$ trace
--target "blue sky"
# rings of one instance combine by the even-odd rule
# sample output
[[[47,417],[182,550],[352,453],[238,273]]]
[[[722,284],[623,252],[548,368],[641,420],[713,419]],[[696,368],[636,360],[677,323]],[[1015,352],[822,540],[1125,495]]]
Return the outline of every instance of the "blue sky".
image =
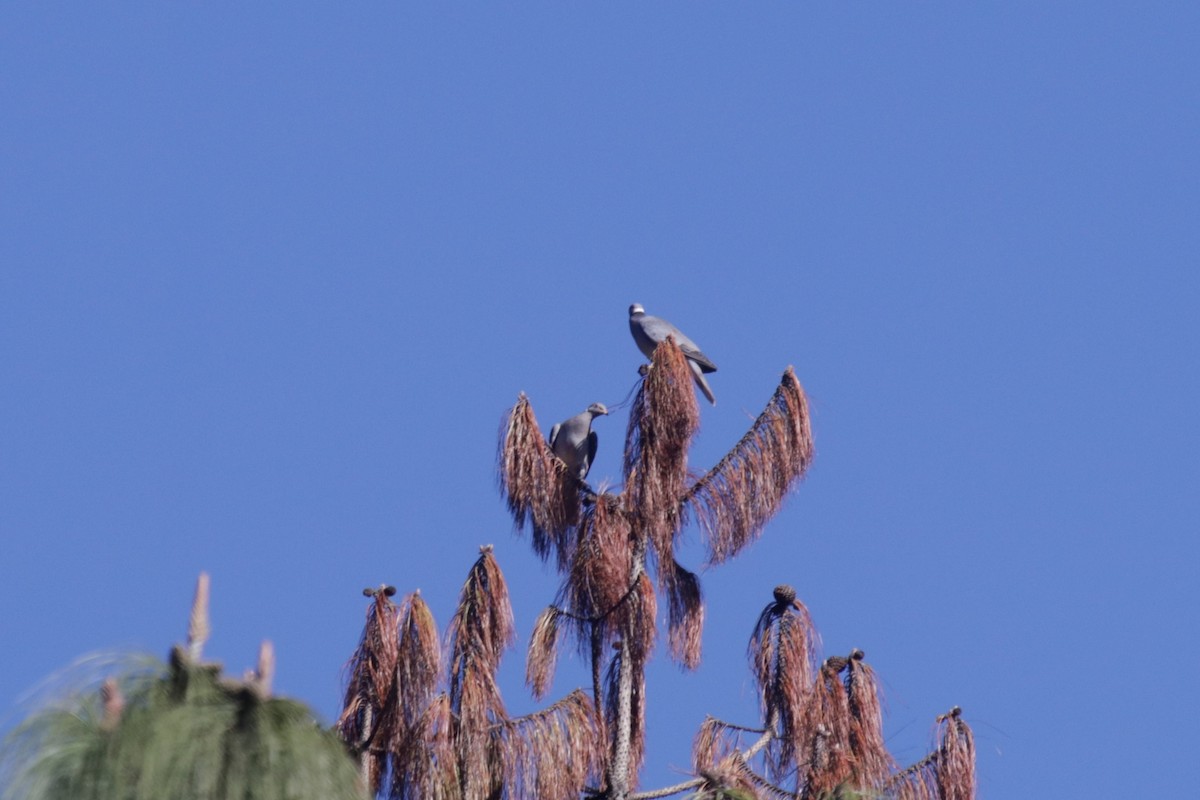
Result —
[[[1200,158],[1200,12],[1187,3],[1008,4],[506,4],[317,6],[309,4],[5,4],[0,10],[0,360],[0,715],[10,725],[32,686],[87,652],[116,648],[162,653],[183,635],[195,574],[213,574],[214,656],[239,673],[267,637],[279,653],[278,689],[335,716],[341,667],[360,633],[364,585],[421,588],[443,627],[479,544],[492,543],[511,583],[521,641],[504,666],[505,698],[516,713],[536,707],[520,684],[529,629],[558,584],[511,529],[495,487],[494,452],[501,415],[525,390],[544,428],[598,400],[614,405],[632,388],[641,359],[625,326],[631,301],[681,326],[718,364],[692,463],[707,467],[737,441],[791,363],[810,395],[818,454],[812,472],[752,551],[702,575],[708,604],[704,666],[688,675],[661,659],[651,670],[647,788],[674,781],[705,713],[756,723],[744,643],[774,584],[791,582],[812,611],[829,655],[861,647],[885,681],[889,744],[904,763],[926,752],[934,716],[959,703],[977,732],[981,798],[1190,795],[1200,702],[1191,674],[1200,662],[1197,522]],[[592,479],[617,479],[624,414],[596,422],[602,445]],[[565,663],[551,696],[587,680],[579,665]]]

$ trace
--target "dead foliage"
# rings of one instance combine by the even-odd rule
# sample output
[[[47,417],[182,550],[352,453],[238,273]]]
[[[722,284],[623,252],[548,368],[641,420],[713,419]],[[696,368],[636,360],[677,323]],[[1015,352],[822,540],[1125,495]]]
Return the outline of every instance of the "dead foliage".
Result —
[[[764,729],[753,729],[727,723],[710,715],[705,718],[693,740],[692,753],[693,772],[699,774],[715,766],[735,752],[739,752],[742,745],[741,736],[749,734],[760,740],[768,732]],[[743,751],[743,757],[747,757]]]
[[[568,474],[565,464],[552,453],[538,425],[529,399],[522,393],[504,420],[498,455],[500,488],[517,530],[529,524],[534,552],[545,561],[553,556],[559,569],[566,569],[574,544],[572,538],[573,528],[579,522],[582,483],[574,476]]]
[[[874,671],[864,660],[864,653],[856,648],[847,659],[844,677],[850,714],[848,743],[855,766],[856,784],[861,787],[875,787],[883,785],[895,768],[895,762],[885,746],[882,728],[883,722],[878,679]]]
[[[768,728],[775,732],[776,738],[770,761],[772,775],[779,776],[793,768],[800,759],[800,747],[804,739],[804,724],[808,711],[816,660],[817,636],[807,609],[798,599],[792,586],[780,585],[774,591],[774,599],[762,611],[753,630],[747,650]]]
[[[418,592],[413,592],[404,599],[399,611],[399,630],[395,685],[397,689],[399,712],[406,726],[414,723],[417,717],[427,705],[436,690],[441,668],[441,653],[438,630],[431,611]]]
[[[590,701],[582,691],[576,690],[562,700],[539,712],[505,722],[499,730],[505,777],[504,784],[511,796],[559,800],[578,797],[587,779],[598,773],[602,762],[602,742],[593,722],[595,712]]]
[[[849,746],[850,715],[848,694],[839,674],[845,667],[846,658],[833,657],[826,660],[818,672],[815,686],[800,729],[797,749],[804,761],[802,772],[807,791],[816,795],[832,791],[852,777],[853,761]]]
[[[974,800],[976,788],[974,740],[972,730],[961,717],[961,709],[956,706],[949,712],[938,717],[935,748],[926,757],[892,776],[884,786],[883,796],[897,800]]]
[[[526,682],[536,700],[546,696],[552,682],[557,658],[557,650],[559,622],[564,616],[562,611],[554,606],[549,606],[540,614],[535,623],[528,650],[526,664]]]
[[[936,777],[940,800],[973,800],[976,786],[975,765],[975,750],[972,730],[961,718],[961,710],[958,706],[939,718]]]
[[[692,437],[699,428],[699,412],[691,382],[691,370],[684,355],[671,337],[655,349],[651,367],[636,397],[631,411],[624,458],[624,506],[636,519],[636,529],[648,539],[660,566],[668,567],[674,561],[673,552],[674,538],[681,524],[680,504],[688,488],[687,454]],[[660,581],[670,577],[670,569],[659,569]]]
[[[673,561],[669,565],[674,574],[667,583],[669,604],[668,609],[668,646],[672,658],[687,669],[695,669],[700,665],[701,656],[704,609],[702,594],[698,576]]]
[[[633,531],[628,517],[621,508],[620,498],[610,495],[600,495],[584,514],[581,523],[580,543],[574,554],[568,576],[559,596],[559,603],[573,615],[569,618],[582,654],[588,654],[594,626],[604,643],[612,642],[619,629],[618,608],[631,592],[635,567]]]
[[[397,706],[395,688],[399,643],[397,627],[397,610],[390,598],[396,591],[391,587],[383,587],[379,590],[368,589],[363,592],[373,599],[367,608],[365,625],[358,646],[345,667],[348,677],[342,712],[334,726],[339,734],[359,756],[370,787],[376,791],[386,765],[386,750],[401,724]]]
[[[392,746],[392,779],[389,789],[389,799],[394,800],[456,800],[462,796],[459,778],[459,761],[455,751],[454,720],[448,694],[440,693],[428,704],[411,725],[398,736]]]
[[[737,554],[760,535],[763,527],[777,512],[790,488],[805,474],[812,460],[814,453],[807,399],[793,369],[789,366],[771,400],[747,433],[729,453],[691,487],[684,499],[703,532],[708,546],[710,563],[720,563]]]

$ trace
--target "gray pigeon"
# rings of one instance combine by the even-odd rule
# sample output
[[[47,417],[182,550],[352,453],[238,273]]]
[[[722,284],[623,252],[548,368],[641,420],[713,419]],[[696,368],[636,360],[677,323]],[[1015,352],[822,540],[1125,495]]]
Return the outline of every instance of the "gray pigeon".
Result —
[[[597,416],[608,414],[607,408],[601,403],[594,403],[585,411],[553,426],[549,438],[549,444],[552,452],[566,464],[569,473],[574,475],[581,481],[585,479],[595,458],[598,442],[597,434],[591,430],[592,421]]]
[[[715,406],[715,398],[703,375],[717,370],[716,365],[700,350],[698,346],[671,323],[658,317],[646,315],[642,306],[636,303],[630,306],[629,311],[630,330],[637,345],[643,354],[650,358],[659,343],[671,335],[686,357],[693,373],[694,381],[709,401]]]

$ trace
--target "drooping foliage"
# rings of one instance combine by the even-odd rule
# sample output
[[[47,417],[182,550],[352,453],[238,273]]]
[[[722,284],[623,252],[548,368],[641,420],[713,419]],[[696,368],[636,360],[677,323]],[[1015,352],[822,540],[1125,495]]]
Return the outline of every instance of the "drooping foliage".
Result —
[[[893,758],[887,750],[883,735],[883,719],[878,679],[874,671],[865,661],[864,652],[855,648],[847,659],[844,681],[846,688],[850,715],[849,724],[849,745],[857,782],[864,786],[880,786],[889,778],[896,766]]]
[[[688,669],[695,669],[700,665],[704,614],[704,608],[700,582],[697,575],[673,561],[669,567],[675,573],[667,583],[669,606],[668,643],[670,652],[674,660]]]
[[[393,694],[399,646],[396,608],[390,599],[396,592],[395,587],[384,586],[377,589],[364,589],[364,595],[373,598],[367,609],[366,621],[359,645],[346,666],[348,677],[342,712],[334,727],[360,759],[364,781],[372,791],[378,790],[386,762],[387,745],[396,733],[398,710]]]
[[[774,590],[774,601],[765,607],[753,629],[748,648],[752,672],[758,689],[766,727],[776,733],[770,766],[773,774],[781,775],[796,764],[797,750],[803,738],[805,714],[809,705],[816,647],[816,635],[808,610],[797,598],[795,590],[791,586],[781,585]]]
[[[624,460],[625,487],[622,494],[623,506],[641,537],[645,539],[657,560],[660,585],[667,585],[674,576],[671,566],[674,562],[674,541],[682,523],[680,504],[688,488],[687,457],[691,439],[699,427],[699,412],[692,384],[691,371],[683,354],[672,338],[668,338],[655,352],[652,366],[634,400],[627,433]]]
[[[884,787],[886,796],[898,800],[974,800],[976,787],[974,738],[972,731],[962,718],[960,708],[956,706],[936,719],[938,725],[934,749],[924,758],[893,776]]]
[[[749,649],[751,668],[762,699],[764,728],[748,728],[707,717],[693,742],[693,769],[698,777],[673,789],[697,789],[697,796],[727,787],[757,798],[778,797],[805,798],[890,797],[907,800],[968,800],[974,797],[974,753],[972,735],[958,708],[939,718],[938,744],[929,756],[901,771],[884,746],[878,680],[861,650],[854,649],[848,657],[830,656],[815,668],[816,638],[807,615],[791,587],[779,586],[752,631]],[[755,737],[748,747],[742,739],[749,734]]]
[[[522,393],[505,418],[498,454],[500,486],[517,529],[529,527],[535,553],[545,561],[553,557],[560,571],[568,564],[574,544],[572,535],[580,517],[581,493],[586,488],[551,451],[540,430],[528,398]]]
[[[538,616],[527,652],[526,679],[536,698],[548,694],[562,645],[569,640],[592,667],[591,724],[598,746],[589,768],[604,772],[589,794],[614,800],[634,797],[645,752],[646,667],[657,639],[659,594],[665,604],[667,652],[689,670],[700,663],[704,613],[701,578],[676,558],[676,543],[689,519],[700,530],[712,566],[734,557],[755,541],[812,463],[814,450],[807,398],[790,366],[766,407],[740,441],[707,473],[689,472],[687,454],[701,422],[689,364],[674,340],[668,338],[656,348],[632,403],[622,462],[622,482],[615,490],[596,492],[566,474],[542,437],[528,399],[523,393],[505,419],[499,448],[500,487],[518,529],[530,531],[534,552],[557,567],[563,581],[554,603]],[[910,786],[884,747],[878,681],[860,651],[819,661],[819,642],[807,610],[790,587],[781,586],[760,616],[751,636],[749,658],[762,705],[763,725],[751,729],[709,719],[696,739],[693,777],[676,786],[635,795],[646,798],[691,791],[697,797],[765,798],[873,795]],[[530,774],[523,745],[504,739],[510,726],[494,686],[494,664],[479,656],[475,673],[465,669],[457,644],[452,644],[450,688],[433,720],[454,758],[456,779],[468,797],[545,792]],[[940,771],[913,771],[952,792],[964,784],[958,748],[936,758]],[[466,602],[455,617],[466,622],[485,609]],[[485,736],[477,730],[486,723],[494,726]],[[487,624],[477,634],[486,640]]]
[[[586,780],[598,772],[602,752],[592,702],[578,690],[540,712],[516,718],[509,717],[495,678],[502,658],[515,636],[507,585],[490,546],[482,549],[462,588],[457,608],[447,628],[445,676],[440,675],[438,637],[431,613],[418,594],[410,595],[396,615],[396,654],[391,686],[373,693],[386,696],[395,709],[375,709],[375,715],[396,719],[388,739],[377,733],[374,740],[382,742],[380,775],[391,774],[385,786],[375,785],[394,800],[433,798],[472,800],[499,797],[542,797],[557,800],[578,796]],[[369,610],[363,642],[385,639],[374,632],[376,623],[386,615]],[[347,691],[347,717],[358,694]],[[370,663],[359,649],[352,664]],[[438,682],[444,681],[445,691],[435,694]],[[377,595],[372,607],[384,608]]]
[[[721,563],[740,552],[760,535],[764,526],[778,511],[789,490],[804,475],[812,461],[814,450],[807,399],[793,369],[788,367],[775,394],[749,430],[731,451],[689,489],[685,499],[705,535],[711,563]]]
[[[618,491],[595,494],[565,492],[524,394],[510,413],[501,442],[501,486],[518,527],[531,527],[535,552],[555,563],[564,579],[556,600],[538,617],[527,655],[526,680],[539,698],[548,691],[565,633],[592,664],[593,704],[605,710],[596,723],[606,740],[606,767],[601,794],[620,799],[633,793],[645,750],[645,668],[657,637],[657,594],[664,594],[667,613],[666,640],[671,657],[687,669],[700,662],[704,611],[700,578],[675,558],[676,541],[689,518],[699,527],[712,566],[737,555],[756,539],[812,463],[814,449],[807,399],[794,371],[788,367],[770,401],[742,439],[715,466],[695,479],[688,468],[688,450],[700,423],[688,360],[671,338],[657,346],[631,407],[622,462],[623,482]],[[749,656],[763,711],[763,727],[752,730],[711,719],[697,736],[693,780],[645,796],[661,796],[691,790],[698,797],[818,797],[853,791],[878,792],[900,775],[884,745],[877,679],[859,651],[818,662],[818,639],[807,610],[791,587],[781,586],[760,616],[751,637]]]

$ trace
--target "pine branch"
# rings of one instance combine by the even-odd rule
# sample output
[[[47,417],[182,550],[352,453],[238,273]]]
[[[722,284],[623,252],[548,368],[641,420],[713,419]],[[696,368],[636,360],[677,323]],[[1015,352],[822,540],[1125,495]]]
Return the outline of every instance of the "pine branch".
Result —
[[[502,769],[503,757],[492,734],[493,725],[508,718],[495,677],[503,653],[512,643],[515,633],[507,588],[490,545],[481,548],[481,555],[472,568],[462,589],[458,608],[449,625],[447,634],[450,654],[449,707],[452,715],[451,732],[460,783],[465,800],[480,800],[488,796],[503,780]]]
[[[391,750],[392,756],[391,783],[388,794],[389,800],[420,800],[461,797],[459,762],[455,750],[455,721],[448,694],[442,693],[432,699],[410,726],[403,730],[393,742]]]
[[[429,702],[436,689],[441,669],[441,653],[438,630],[431,611],[419,592],[415,591],[406,597],[399,611],[398,637],[395,684],[397,691],[398,712],[406,725],[411,725]]]
[[[597,774],[603,761],[602,741],[594,723],[595,711],[585,694],[578,689],[546,709],[502,723],[501,734],[507,759],[505,786],[515,797],[535,797],[547,800],[567,800],[580,794],[588,777]]]
[[[529,524],[534,552],[545,561],[553,555],[560,571],[566,570],[575,544],[571,535],[580,518],[581,492],[590,495],[592,491],[574,476],[568,474],[565,464],[552,453],[538,425],[528,398],[522,392],[503,423],[497,457],[500,489],[518,531]]]
[[[647,791],[634,793],[629,796],[629,800],[652,800],[655,798],[665,797],[702,786],[706,783],[705,778],[693,778],[671,786]]]
[[[849,744],[850,713],[847,692],[839,675],[846,665],[846,658],[832,657],[825,661],[818,673],[816,684],[802,724],[798,748],[808,758],[804,773],[804,783],[807,792],[818,794],[831,792],[851,777],[853,766]]]
[[[526,683],[530,688],[535,699],[542,699],[548,691],[552,682],[557,659],[558,626],[564,615],[562,611],[554,606],[549,606],[540,614],[535,623],[527,654],[526,671]]]
[[[633,530],[628,515],[623,511],[618,497],[604,493],[585,512],[580,525],[580,542],[574,553],[569,572],[556,602],[569,616],[581,655],[590,653],[593,628],[597,628],[603,644],[611,643],[619,634],[620,621],[616,612],[628,602],[629,595],[635,590],[642,567],[637,561]]]
[[[633,517],[633,525],[639,536],[647,539],[661,568],[658,573],[660,581],[670,580],[674,538],[681,526],[680,506],[687,490],[687,456],[691,439],[699,427],[699,412],[691,382],[692,374],[685,356],[671,337],[655,348],[652,364],[632,407],[626,439],[624,462],[624,507]]]
[[[937,783],[941,800],[973,800],[976,788],[974,739],[971,729],[961,718],[961,708],[956,706],[949,712],[938,718],[940,723],[937,768]]]
[[[895,768],[895,763],[884,742],[882,726],[882,709],[880,701],[878,680],[873,669],[865,663],[863,650],[854,649],[846,660],[845,681],[850,714],[848,743],[855,766],[856,784],[862,787],[874,787],[882,785]]]
[[[665,567],[672,570],[672,577],[667,583],[669,603],[668,610],[668,641],[670,653],[674,660],[691,671],[699,666],[701,658],[702,634],[704,619],[704,606],[698,577],[674,561]]]
[[[810,700],[817,637],[809,613],[791,586],[781,585],[774,590],[774,601],[765,607],[754,627],[747,651],[760,696],[766,727],[777,734],[779,745],[767,760],[771,773],[778,777],[797,765]]]
[[[361,770],[368,787],[373,791],[378,790],[380,777],[385,769],[387,743],[396,735],[401,724],[395,692],[396,671],[399,649],[395,607],[390,598],[395,595],[395,587],[384,585],[378,589],[366,588],[362,594],[372,599],[367,608],[365,625],[358,646],[345,667],[348,676],[342,711],[334,727],[340,736],[359,756]]]
[[[972,732],[961,716],[961,709],[956,706],[938,718],[937,742],[933,751],[919,761],[895,774],[881,786],[884,795],[895,800],[974,800],[976,791],[974,742]]]
[[[807,399],[793,369],[788,367],[774,395],[748,432],[722,460],[691,486],[683,499],[704,533],[708,545],[710,563],[720,563],[737,554],[760,535],[763,527],[778,511],[788,491],[806,472],[813,457],[813,444]]]

